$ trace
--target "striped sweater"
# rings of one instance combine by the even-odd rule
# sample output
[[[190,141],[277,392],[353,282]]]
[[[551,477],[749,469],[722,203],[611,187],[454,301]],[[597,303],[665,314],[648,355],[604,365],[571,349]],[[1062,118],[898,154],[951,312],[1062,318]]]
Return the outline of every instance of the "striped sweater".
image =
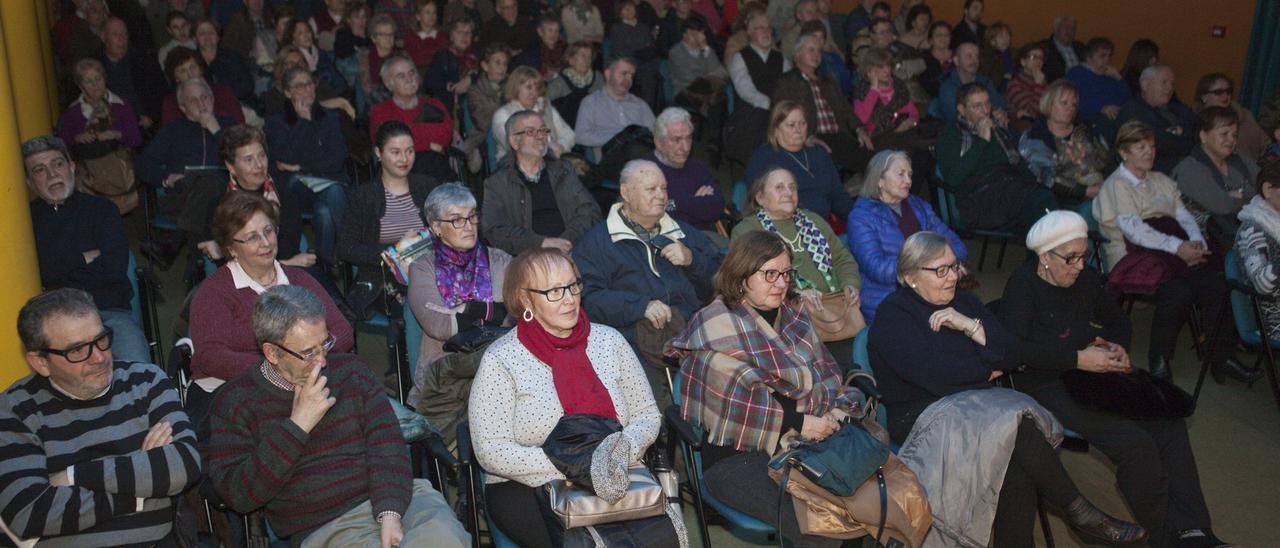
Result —
[[[200,460],[195,434],[170,379],[153,364],[116,361],[109,391],[93,400],[74,400],[53,388],[46,377],[33,374],[15,383],[0,398],[0,517],[17,536],[24,538],[42,537],[41,547],[148,546],[168,535],[172,528],[175,496],[200,480]],[[173,426],[173,443],[143,452],[140,447],[150,427],[166,420]],[[56,488],[49,483],[49,475],[74,466],[74,486]]]
[[[371,521],[384,511],[395,511],[403,516],[410,502],[412,482],[407,446],[384,391],[365,364],[353,355],[331,355],[323,372],[336,403],[308,434],[290,420],[294,393],[275,386],[263,376],[261,367],[254,367],[222,386],[215,398],[211,415],[211,436],[205,451],[208,473],[219,495],[235,510],[245,514],[263,507],[274,531],[298,546],[306,535],[369,499],[372,505]]]

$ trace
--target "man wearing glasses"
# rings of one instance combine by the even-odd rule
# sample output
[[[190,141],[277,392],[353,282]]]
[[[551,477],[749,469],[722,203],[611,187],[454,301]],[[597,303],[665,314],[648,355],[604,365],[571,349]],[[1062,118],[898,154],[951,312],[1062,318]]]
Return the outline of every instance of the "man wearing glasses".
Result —
[[[30,299],[18,314],[18,330],[32,374],[18,381],[0,397],[0,479],[0,524],[10,540],[23,546],[41,539],[67,546],[145,545],[178,546],[173,527],[176,497],[200,479],[200,460],[195,434],[171,382],[158,367],[144,362],[113,361],[113,330],[102,322],[91,295],[79,289],[63,288]]]
[[[505,130],[512,153],[512,161],[502,163],[496,172],[485,179],[481,221],[482,234],[490,244],[514,256],[528,249],[540,247],[554,247],[569,253],[576,241],[601,219],[599,206],[579,180],[571,165],[562,160],[547,158],[549,131],[541,114],[530,109],[514,113],[506,122]]]
[[[262,509],[276,535],[289,538],[295,546],[469,546],[470,537],[454,517],[445,499],[425,481],[411,478],[408,449],[384,391],[365,364],[352,355],[327,356],[336,341],[325,322],[325,306],[311,291],[297,286],[275,286],[257,297],[252,317],[253,331],[265,359],[225,385],[215,398],[211,418],[211,438],[207,447],[208,473],[216,491],[235,512],[248,513]]]
[[[87,291],[97,305],[101,321],[115,331],[115,356],[124,361],[151,362],[149,343],[131,313],[132,288],[127,276],[129,250],[119,210],[105,198],[78,192],[75,179],[76,171],[62,139],[49,135],[32,138],[21,145],[27,185],[37,197],[30,205],[42,286],[47,289],[70,287]]]

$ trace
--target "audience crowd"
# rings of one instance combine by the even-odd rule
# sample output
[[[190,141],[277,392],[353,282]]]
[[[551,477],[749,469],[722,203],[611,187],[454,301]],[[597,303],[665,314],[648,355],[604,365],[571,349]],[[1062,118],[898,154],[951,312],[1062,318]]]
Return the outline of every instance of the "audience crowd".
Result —
[[[51,33],[64,109],[54,133],[21,144],[42,287],[17,318],[30,374],[0,395],[0,538],[20,544],[190,546],[199,499],[219,506],[206,528],[238,546],[251,513],[294,546],[468,546],[473,535],[430,481],[414,478],[413,420],[457,443],[485,472],[482,514],[520,546],[584,545],[640,531],[651,545],[687,545],[690,532],[674,503],[629,530],[566,527],[548,508],[546,492],[584,487],[601,496],[625,492],[642,460],[656,470],[672,427],[696,425],[706,490],[727,507],[772,525],[796,546],[840,546],[841,540],[815,532],[771,476],[770,457],[796,441],[832,438],[868,397],[880,396],[895,451],[884,468],[911,484],[919,501],[890,518],[890,537],[914,547],[930,534],[954,545],[1031,546],[1036,507],[1044,500],[1085,537],[1109,544],[1218,547],[1183,417],[1176,409],[1119,409],[1080,395],[1119,376],[1168,391],[1180,333],[1187,325],[1215,380],[1256,381],[1262,370],[1238,362],[1226,271],[1266,295],[1280,296],[1280,91],[1255,115],[1237,102],[1234,77],[1217,71],[1199,76],[1193,97],[1177,97],[1177,75],[1150,39],[1137,38],[1118,67],[1116,37],[1077,38],[1077,18],[1065,13],[1032,30],[984,19],[984,2],[858,1],[849,14],[833,13],[830,0],[717,1],[701,0],[68,0],[58,2]],[[188,295],[172,335],[194,349],[180,366],[157,365],[162,333],[138,314],[137,259],[153,269],[181,265]],[[1066,427],[1110,458],[1133,522],[1111,517],[1086,500],[1054,451]],[[991,304],[978,300],[963,238],[976,232],[1026,242],[1027,256]],[[356,328],[381,321],[409,330],[408,365],[370,365],[356,352]],[[1154,303],[1146,363],[1132,363],[1132,329],[1123,301]],[[1263,304],[1264,333],[1280,337],[1280,306]],[[875,376],[879,390],[855,388],[856,375]]]

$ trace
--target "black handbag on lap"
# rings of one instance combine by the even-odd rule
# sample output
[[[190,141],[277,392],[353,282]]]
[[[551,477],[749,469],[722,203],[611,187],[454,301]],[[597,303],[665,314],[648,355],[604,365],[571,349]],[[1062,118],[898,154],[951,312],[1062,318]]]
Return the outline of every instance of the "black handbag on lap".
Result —
[[[1190,416],[1194,410],[1194,402],[1191,396],[1177,385],[1154,376],[1145,370],[1135,369],[1128,373],[1099,373],[1073,369],[1063,373],[1061,377],[1068,393],[1077,403],[1089,409],[1110,413],[1132,419],[1163,419],[1184,418]]]

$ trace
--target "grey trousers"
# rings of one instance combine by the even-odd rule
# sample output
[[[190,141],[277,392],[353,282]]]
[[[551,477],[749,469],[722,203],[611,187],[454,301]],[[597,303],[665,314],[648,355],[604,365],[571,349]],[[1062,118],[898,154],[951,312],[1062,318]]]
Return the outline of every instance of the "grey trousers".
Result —
[[[402,519],[404,534],[400,547],[466,548],[470,546],[470,536],[454,515],[447,501],[425,479],[414,479],[411,503]],[[379,547],[381,543],[381,525],[376,522],[372,514],[371,501],[366,501],[308,535],[300,545],[305,548],[366,546]]]

